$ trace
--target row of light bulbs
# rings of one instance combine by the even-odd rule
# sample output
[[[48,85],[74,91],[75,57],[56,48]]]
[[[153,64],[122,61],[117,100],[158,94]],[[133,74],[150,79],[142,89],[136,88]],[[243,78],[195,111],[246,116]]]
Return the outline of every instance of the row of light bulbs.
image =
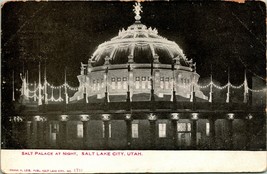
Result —
[[[9,121],[14,122],[22,122],[24,119],[22,117],[18,116],[13,116],[15,117],[10,117]],[[79,116],[81,121],[89,121],[90,119],[90,115],[86,114],[82,114],[80,115]],[[147,117],[149,121],[155,121],[157,120],[157,116],[153,113],[149,113]],[[172,119],[170,120],[176,120],[176,121],[180,119],[180,114],[178,113],[172,113],[170,118]],[[103,121],[107,121],[111,120],[111,115],[109,114],[102,114],[101,117]],[[37,115],[38,116],[34,116],[34,120],[44,122],[42,121],[47,121],[47,119],[46,117]],[[67,121],[70,119],[68,115],[67,115],[64,114],[59,116],[60,121]],[[199,118],[199,113],[191,113],[190,119],[194,120],[198,120]],[[235,114],[233,113],[228,113],[226,118],[230,120],[234,120],[235,116]],[[131,120],[132,118],[131,114],[126,114],[125,117],[126,120]],[[245,118],[249,120],[253,119],[253,115],[252,114],[248,114]]]

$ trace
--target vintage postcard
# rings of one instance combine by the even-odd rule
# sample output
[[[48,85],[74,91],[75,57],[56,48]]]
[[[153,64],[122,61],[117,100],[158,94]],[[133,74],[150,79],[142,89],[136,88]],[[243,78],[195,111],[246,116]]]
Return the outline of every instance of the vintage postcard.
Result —
[[[12,1],[2,3],[1,14],[1,167],[2,173],[97,173],[138,172],[262,172],[267,170],[266,141],[266,4],[260,1],[247,1],[242,3],[223,1],[190,1],[176,2],[154,1],[150,2],[78,1]]]

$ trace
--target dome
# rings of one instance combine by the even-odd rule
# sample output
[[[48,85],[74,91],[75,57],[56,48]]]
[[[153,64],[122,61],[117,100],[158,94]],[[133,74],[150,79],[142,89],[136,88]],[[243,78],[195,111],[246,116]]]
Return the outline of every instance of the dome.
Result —
[[[123,29],[119,31],[118,35],[110,40],[99,45],[97,49],[93,54],[90,60],[93,66],[100,66],[104,64],[106,59],[108,58],[110,64],[124,64],[128,62],[141,63],[151,63],[154,58],[154,62],[158,62],[164,64],[172,64],[173,60],[180,61],[179,64],[184,66],[188,66],[187,59],[182,50],[175,42],[167,40],[167,39],[159,35],[157,29],[145,26],[140,21],[136,21],[135,23],[127,28],[127,30]]]

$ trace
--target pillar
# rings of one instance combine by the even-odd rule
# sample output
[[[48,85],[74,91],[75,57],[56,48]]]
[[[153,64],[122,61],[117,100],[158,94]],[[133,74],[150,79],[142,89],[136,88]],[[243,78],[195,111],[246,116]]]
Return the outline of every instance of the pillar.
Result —
[[[84,120],[83,122],[82,120],[83,126],[83,148],[86,149],[87,149],[87,145],[88,135],[88,120]]]
[[[30,147],[34,148],[38,148],[38,143],[37,145],[38,137],[37,139],[38,135],[38,125],[37,123],[39,122],[40,116],[34,116],[32,124],[32,132],[31,130],[32,134],[32,138],[31,136],[32,142],[32,146]]]
[[[47,142],[48,138],[48,124],[46,118],[43,123],[43,147],[46,148],[47,148],[48,144],[48,140]]]
[[[150,123],[150,145],[151,149],[155,149],[156,135],[156,121],[155,120],[151,120]]]
[[[37,129],[36,133],[37,131],[37,137],[36,135],[37,139],[37,148],[42,148],[43,146],[43,126],[42,121],[38,121],[37,124]]]
[[[148,117],[148,118],[150,125],[149,129],[150,133],[150,138],[149,136],[150,144],[150,149],[155,149],[156,137],[156,122],[157,118],[154,114],[150,114]]]
[[[253,117],[250,113],[245,119],[245,123],[246,127],[245,131],[246,139],[246,150],[250,150],[252,137],[251,128],[251,120]]]
[[[197,149],[197,126],[198,114],[196,113],[192,113],[192,118],[191,116],[192,124],[192,128],[191,130],[192,132],[191,139],[192,137],[191,141],[191,145],[192,149]]]
[[[59,126],[58,121],[52,121],[54,122],[50,122],[51,128],[50,126],[51,130],[50,128],[51,134],[49,136],[49,141],[50,141],[49,145],[53,147],[58,148],[60,144],[59,137],[59,128],[58,130]],[[53,136],[52,137],[53,133],[55,136],[55,140],[54,142],[52,141],[51,140]]]
[[[178,137],[177,130],[177,120],[171,120],[172,128],[172,134],[173,146],[175,150],[177,147],[177,135]]]
[[[31,148],[31,143],[32,145],[31,139],[32,131],[31,127],[32,129],[32,121],[25,121],[26,131],[26,146],[27,148]]]
[[[59,124],[59,148],[62,148],[63,149],[67,147],[66,143],[67,145],[67,121],[63,121],[61,120]],[[58,138],[57,139],[58,141]]]
[[[23,138],[24,140],[23,136],[25,135],[25,129],[24,129],[22,120],[17,120],[16,123],[16,127],[15,125],[16,129],[16,147],[19,148],[24,148],[24,143]],[[18,117],[20,118],[19,115]]]
[[[131,149],[132,139],[132,123],[131,116],[128,116],[127,114],[126,118],[125,122],[126,120],[126,124],[127,138],[127,146],[126,144],[127,149]]]
[[[216,119],[214,118],[209,118],[210,131],[209,140],[209,148],[211,149],[215,149],[216,147],[216,136],[215,125]]]
[[[107,149],[108,149],[109,145],[109,141],[108,143],[109,137],[109,121],[105,121],[103,122],[104,124],[104,148]]]
[[[193,149],[197,149],[197,120],[193,120],[192,123],[192,137],[191,135],[192,139],[192,144],[191,145]]]
[[[16,148],[16,145],[17,141],[16,143],[17,137],[17,125],[14,119],[14,117],[12,121],[11,119],[11,144],[13,148]]]
[[[229,119],[227,120],[228,128],[228,149],[232,150],[233,148],[233,119]]]
[[[109,131],[110,117],[110,115],[108,114],[103,114],[102,117],[104,128],[104,145],[103,143],[104,149],[108,149],[109,147],[109,133],[110,135]]]

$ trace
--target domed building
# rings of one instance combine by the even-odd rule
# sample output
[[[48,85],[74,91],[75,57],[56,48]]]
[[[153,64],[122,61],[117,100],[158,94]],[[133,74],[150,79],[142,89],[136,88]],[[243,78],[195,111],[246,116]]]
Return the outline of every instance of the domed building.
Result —
[[[190,99],[194,87],[195,97],[205,100],[208,98],[199,90],[198,86],[194,86],[189,84],[197,84],[199,76],[196,72],[196,66],[192,61],[187,59],[182,50],[176,43],[165,38],[159,35],[157,29],[148,27],[140,22],[141,17],[137,13],[135,23],[127,28],[119,31],[118,35],[110,40],[99,45],[97,49],[88,61],[88,64],[81,64],[81,73],[78,77],[80,85],[79,90],[74,96],[70,98],[70,101],[77,101],[83,99],[85,94],[87,102],[94,102],[103,99],[107,93],[108,100],[113,102],[120,101],[126,101],[128,92],[130,96],[130,101],[150,101],[153,94],[156,100],[171,100],[175,97],[186,99]]]
[[[134,5],[135,22],[126,29],[120,30],[117,36],[99,45],[86,64],[81,63],[81,70],[78,76],[79,86],[76,88],[69,85],[66,79],[66,70],[65,72],[65,83],[59,86],[54,86],[47,81],[45,68],[42,85],[41,67],[39,63],[39,83],[29,83],[27,73],[21,76],[22,84],[20,100],[20,106],[14,116],[9,117],[13,129],[11,135],[18,138],[18,142],[22,142],[26,148],[51,148],[74,149],[195,149],[239,149],[263,148],[263,143],[255,144],[251,136],[256,135],[257,142],[263,142],[263,134],[256,134],[264,128],[265,108],[256,108],[250,104],[253,98],[249,92],[258,92],[248,87],[246,75],[242,84],[237,86],[231,84],[228,76],[228,83],[223,86],[216,85],[212,79],[204,86],[197,84],[200,77],[196,70],[196,64],[185,56],[181,48],[174,42],[159,35],[157,29],[149,27],[141,23],[141,6],[139,2]],[[239,101],[235,102],[232,97],[239,97]],[[220,100],[215,101],[215,93]],[[257,91],[263,94],[265,89]],[[21,133],[27,135],[22,139]]]

